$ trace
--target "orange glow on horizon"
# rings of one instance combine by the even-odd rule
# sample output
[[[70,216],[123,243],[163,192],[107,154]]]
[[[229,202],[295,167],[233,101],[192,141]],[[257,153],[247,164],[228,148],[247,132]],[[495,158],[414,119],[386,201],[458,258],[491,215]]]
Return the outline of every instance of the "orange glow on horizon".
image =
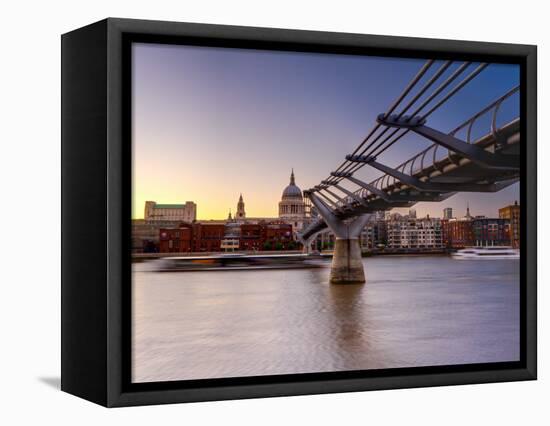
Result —
[[[212,198],[199,195],[199,191],[188,191],[187,195],[170,193],[166,191],[159,190],[154,192],[148,192],[148,195],[144,195],[134,192],[132,203],[132,219],[143,219],[144,214],[145,201],[154,201],[160,204],[183,204],[187,201],[193,201],[197,206],[197,220],[220,220],[227,219],[229,212],[233,215],[235,214],[239,195],[239,191],[232,194],[215,194],[218,196]],[[245,204],[245,209],[247,217],[266,217],[273,218],[278,217],[278,204],[280,200],[280,194],[273,194],[251,193],[247,197],[247,193],[243,193],[243,197]]]

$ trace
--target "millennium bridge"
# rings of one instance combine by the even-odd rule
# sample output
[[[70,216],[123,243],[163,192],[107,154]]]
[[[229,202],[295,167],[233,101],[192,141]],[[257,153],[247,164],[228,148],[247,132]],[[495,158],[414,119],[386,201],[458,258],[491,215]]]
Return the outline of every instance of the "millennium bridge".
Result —
[[[459,192],[496,192],[518,181],[520,173],[520,117],[499,125],[497,118],[503,102],[519,92],[519,86],[514,87],[448,133],[430,127],[429,117],[442,106],[453,99],[457,93],[480,74],[489,65],[483,62],[474,68],[470,62],[463,62],[449,76],[443,76],[454,61],[443,62],[428,79],[428,70],[436,65],[430,60],[425,63],[390,107],[378,116],[372,129],[354,151],[345,157],[345,161],[317,186],[303,191],[319,215],[298,235],[306,250],[310,249],[312,240],[320,232],[330,228],[336,238],[329,282],[336,284],[365,282],[359,239],[360,234],[374,212],[389,210],[396,207],[409,207],[418,202],[440,202]],[[434,143],[399,165],[391,167],[379,161],[379,156],[410,133],[419,135]],[[381,176],[367,183],[356,177],[356,172],[365,167],[375,168]],[[483,117],[491,122],[483,136],[476,138],[472,136],[474,124]]]

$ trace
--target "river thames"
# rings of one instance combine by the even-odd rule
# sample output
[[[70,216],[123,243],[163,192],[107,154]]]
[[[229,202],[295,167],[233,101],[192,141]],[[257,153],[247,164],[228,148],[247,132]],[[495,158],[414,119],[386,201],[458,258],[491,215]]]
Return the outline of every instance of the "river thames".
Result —
[[[328,283],[329,268],[311,269],[187,272],[151,272],[149,262],[133,264],[132,325],[133,382],[141,382],[337,371],[508,361],[519,360],[519,260],[457,260],[444,256],[378,256],[363,259],[367,283],[363,285],[332,285]]]

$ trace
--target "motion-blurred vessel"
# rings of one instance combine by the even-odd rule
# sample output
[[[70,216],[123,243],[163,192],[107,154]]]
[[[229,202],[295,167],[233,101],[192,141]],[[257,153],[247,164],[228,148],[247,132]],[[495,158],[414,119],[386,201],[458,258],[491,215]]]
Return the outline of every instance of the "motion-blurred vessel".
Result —
[[[185,271],[218,270],[270,269],[315,268],[325,266],[328,257],[317,254],[280,254],[258,255],[232,254],[224,254],[226,255],[167,257],[156,261],[156,271],[164,272]]]
[[[519,250],[508,246],[488,246],[486,247],[472,247],[459,250],[456,252],[452,253],[452,257],[456,259],[484,259],[482,260],[491,259],[520,259],[520,254]]]

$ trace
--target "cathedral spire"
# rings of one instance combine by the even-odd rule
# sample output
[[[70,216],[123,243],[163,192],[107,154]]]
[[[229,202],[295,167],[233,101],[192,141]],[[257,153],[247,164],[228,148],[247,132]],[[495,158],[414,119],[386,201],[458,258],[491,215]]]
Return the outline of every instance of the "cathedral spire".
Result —
[[[238,219],[246,219],[245,206],[243,199],[242,194],[241,192],[237,206],[237,211],[235,215],[235,218]]]
[[[469,219],[471,218],[469,204],[469,200],[467,203],[466,215],[465,217]]]
[[[290,179],[290,183],[291,185],[295,185],[295,178],[293,168],[292,169]]]

